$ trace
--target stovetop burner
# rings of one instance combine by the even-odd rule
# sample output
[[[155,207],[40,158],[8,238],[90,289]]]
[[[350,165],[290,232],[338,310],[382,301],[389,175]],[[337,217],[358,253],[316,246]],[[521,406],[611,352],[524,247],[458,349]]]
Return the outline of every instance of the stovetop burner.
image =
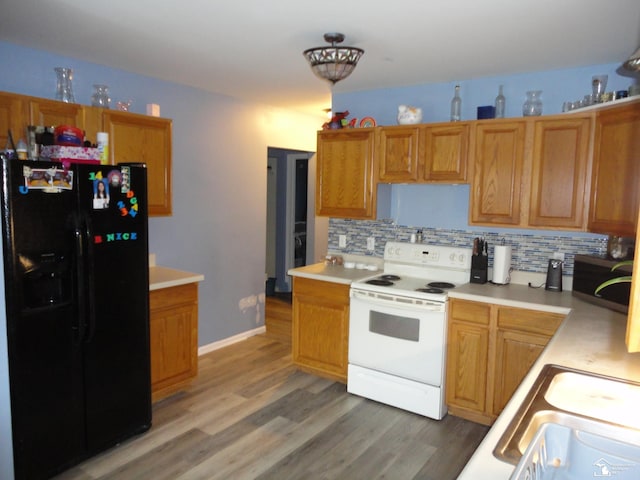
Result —
[[[384,274],[379,277],[379,278],[384,280],[393,281],[397,281],[401,279],[401,277],[397,275],[391,274]]]
[[[447,282],[441,282],[435,281],[437,282],[432,282],[428,283],[428,287],[433,287],[437,289],[448,289],[453,288],[456,286],[454,284]]]
[[[380,286],[391,286],[395,284],[391,281],[380,278],[374,278],[376,279],[371,279],[366,281],[367,284],[375,285]]]
[[[445,291],[439,288],[431,287],[427,287],[425,288],[418,288],[414,291],[423,292],[421,293],[441,294]]]

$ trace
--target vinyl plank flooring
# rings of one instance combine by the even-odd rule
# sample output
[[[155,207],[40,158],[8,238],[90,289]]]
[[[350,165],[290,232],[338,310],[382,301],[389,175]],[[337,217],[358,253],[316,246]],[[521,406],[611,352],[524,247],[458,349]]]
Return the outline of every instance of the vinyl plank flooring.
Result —
[[[290,344],[292,331],[292,301],[291,294],[284,294],[271,297],[266,297],[265,302],[265,321],[266,333],[268,337]]]
[[[449,416],[439,422],[347,393],[345,385],[296,370],[291,361],[290,345],[264,335],[259,335],[200,357],[198,376],[186,390],[154,404],[152,429],[59,475],[57,480],[110,480],[114,479],[159,480],[172,479],[299,480],[454,479],[487,432],[487,427]]]

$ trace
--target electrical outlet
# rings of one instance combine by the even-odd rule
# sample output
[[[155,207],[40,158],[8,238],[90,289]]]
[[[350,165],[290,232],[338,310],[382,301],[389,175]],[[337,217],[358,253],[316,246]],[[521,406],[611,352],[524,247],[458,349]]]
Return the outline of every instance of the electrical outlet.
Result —
[[[367,240],[367,250],[371,251],[375,250],[375,238],[373,237],[368,237]]]
[[[565,254],[562,252],[554,252],[552,258],[555,259],[559,260],[563,262],[565,261]]]
[[[339,248],[346,248],[346,235],[339,235]]]

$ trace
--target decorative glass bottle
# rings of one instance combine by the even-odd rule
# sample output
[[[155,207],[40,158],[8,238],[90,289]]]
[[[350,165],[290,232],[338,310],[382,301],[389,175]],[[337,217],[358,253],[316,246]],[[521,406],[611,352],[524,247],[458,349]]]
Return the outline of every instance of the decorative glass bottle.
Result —
[[[95,90],[91,96],[91,105],[95,107],[109,108],[111,101],[109,97],[109,87],[105,85],[93,85],[94,90]]]
[[[72,87],[73,71],[71,68],[57,67],[54,69],[57,75],[56,100],[68,103],[75,103]]]
[[[505,110],[506,100],[503,94],[503,87],[501,84],[499,87],[499,91],[498,95],[495,100],[495,118],[504,118],[505,114]]]
[[[527,97],[525,102],[523,105],[523,116],[540,116],[542,113],[543,105],[540,97],[543,91],[527,91],[526,93]]]
[[[450,121],[461,121],[461,105],[460,90],[460,86],[456,84],[454,96],[451,102],[451,112]]]

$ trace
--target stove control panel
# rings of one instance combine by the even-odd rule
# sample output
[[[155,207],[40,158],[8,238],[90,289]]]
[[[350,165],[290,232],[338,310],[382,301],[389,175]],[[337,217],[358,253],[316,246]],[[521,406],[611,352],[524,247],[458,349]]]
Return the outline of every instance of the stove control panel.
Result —
[[[435,245],[419,244],[396,242],[388,242],[385,247],[384,261],[398,262],[417,265],[426,265],[442,267],[467,269],[470,268],[471,262],[472,250],[464,248]]]

